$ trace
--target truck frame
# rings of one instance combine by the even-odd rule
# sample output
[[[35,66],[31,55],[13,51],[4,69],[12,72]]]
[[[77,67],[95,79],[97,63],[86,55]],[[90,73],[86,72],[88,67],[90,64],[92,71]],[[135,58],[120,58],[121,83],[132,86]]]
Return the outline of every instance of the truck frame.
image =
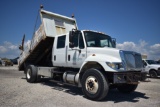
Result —
[[[141,55],[138,53],[130,51],[119,50],[114,47],[116,47],[116,43],[115,39],[111,38],[110,36],[100,32],[88,30],[78,30],[75,18],[70,18],[65,16],[50,12],[41,9],[40,14],[42,23],[39,28],[36,32],[31,42],[31,46],[23,50],[23,43],[20,48],[22,51],[18,62],[19,64],[19,70],[21,71],[23,70],[26,76],[27,82],[32,83],[36,82],[42,77],[47,77],[51,78],[57,82],[60,82],[65,84],[72,85],[79,87],[81,87],[84,94],[88,99],[95,100],[102,100],[107,96],[109,88],[113,86],[113,87],[117,88],[120,92],[127,93],[133,92],[137,88],[139,81],[144,80],[145,76],[144,73],[141,72],[143,67]]]

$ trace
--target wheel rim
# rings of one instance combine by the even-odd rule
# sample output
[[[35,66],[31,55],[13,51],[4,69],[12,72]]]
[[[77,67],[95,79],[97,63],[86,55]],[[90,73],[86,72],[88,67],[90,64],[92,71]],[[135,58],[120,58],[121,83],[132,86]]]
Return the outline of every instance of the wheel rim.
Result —
[[[95,94],[97,92],[99,87],[97,79],[93,76],[89,76],[86,80],[85,85],[86,90],[91,94]]]
[[[155,76],[152,72],[151,75],[150,73],[151,77],[155,77]]]
[[[153,70],[150,74],[150,76],[153,77],[151,78],[156,77],[156,75],[154,71]]]
[[[31,77],[31,70],[29,68],[27,71],[27,78],[30,79]]]

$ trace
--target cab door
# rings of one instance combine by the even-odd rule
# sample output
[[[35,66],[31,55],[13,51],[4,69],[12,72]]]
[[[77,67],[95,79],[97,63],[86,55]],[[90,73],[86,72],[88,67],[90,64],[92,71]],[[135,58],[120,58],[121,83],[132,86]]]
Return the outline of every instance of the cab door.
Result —
[[[68,44],[68,48],[67,51],[68,49],[67,54],[67,61],[68,67],[76,68],[80,68],[86,58],[86,48],[85,44],[84,39],[81,32],[75,34],[73,39],[74,47],[75,48],[71,48]]]
[[[65,67],[66,67],[67,63],[66,65],[66,35],[64,35],[56,37],[54,44],[53,51],[52,49],[53,53],[52,60],[54,66]]]

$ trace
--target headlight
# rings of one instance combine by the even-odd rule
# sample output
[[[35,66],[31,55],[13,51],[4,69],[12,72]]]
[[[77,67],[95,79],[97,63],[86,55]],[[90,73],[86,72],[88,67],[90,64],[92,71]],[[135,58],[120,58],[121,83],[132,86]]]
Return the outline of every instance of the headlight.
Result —
[[[115,69],[116,69],[116,64],[108,62],[107,61],[107,65],[112,68]]]
[[[111,68],[117,70],[124,70],[124,68],[122,64],[123,63],[116,63],[106,62],[107,65]]]

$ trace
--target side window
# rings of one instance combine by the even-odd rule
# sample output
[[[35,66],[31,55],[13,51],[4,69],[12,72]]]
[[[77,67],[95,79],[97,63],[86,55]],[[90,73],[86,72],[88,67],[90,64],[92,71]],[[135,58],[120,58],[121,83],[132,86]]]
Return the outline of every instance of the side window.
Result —
[[[107,46],[108,48],[108,40],[106,39],[102,40],[100,40],[100,44],[102,44],[100,46],[102,47]]]
[[[95,41],[88,41],[87,43],[88,47],[95,47],[96,45],[95,46]]]
[[[62,48],[66,47],[65,46],[66,35],[58,37],[57,44],[57,49]]]
[[[144,67],[145,66],[147,66],[146,62],[143,60]]]
[[[147,66],[147,63],[145,61],[144,65]]]

